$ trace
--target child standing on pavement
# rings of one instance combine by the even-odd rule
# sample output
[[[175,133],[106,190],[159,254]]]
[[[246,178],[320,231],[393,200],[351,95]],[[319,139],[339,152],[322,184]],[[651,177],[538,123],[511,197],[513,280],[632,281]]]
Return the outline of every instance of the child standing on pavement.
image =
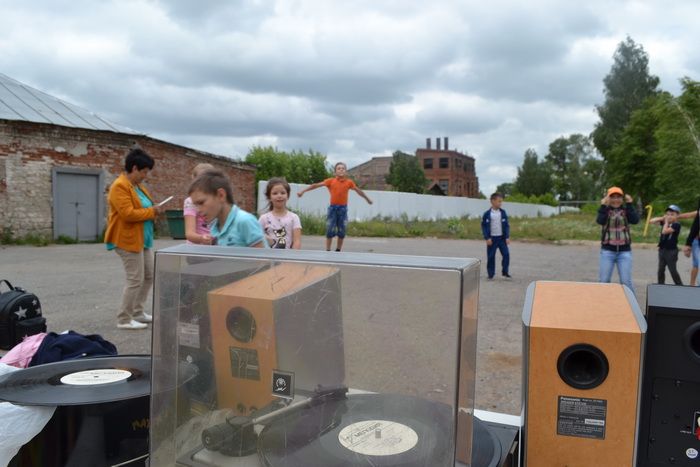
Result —
[[[196,178],[189,187],[188,193],[197,211],[209,224],[213,244],[224,246],[245,246],[261,248],[268,247],[262,230],[255,216],[239,208],[234,202],[231,185],[227,176],[221,171],[210,170],[203,173]]]
[[[630,224],[638,224],[639,216],[633,205],[633,197],[624,194],[621,188],[615,186],[608,189],[606,197],[601,200],[601,205],[598,211],[596,222],[602,226],[600,259],[599,264],[599,283],[609,283],[616,264],[621,283],[625,285],[633,292],[632,273],[632,261]]]
[[[665,284],[665,270],[667,266],[673,280],[676,285],[683,285],[679,274],[677,270],[678,252],[678,239],[681,228],[681,224],[677,222],[680,211],[679,207],[675,205],[670,205],[665,212],[660,238],[658,245],[659,253],[658,276],[658,284]]]
[[[700,241],[699,237],[700,231],[700,200],[697,209],[693,211],[682,213],[677,216],[677,220],[686,219],[695,219],[692,225],[684,247],[683,248],[683,252],[686,257],[692,257],[692,265],[690,273],[690,285],[694,286],[698,285],[697,280],[698,272],[698,268],[700,265]],[[664,221],[664,217],[657,217],[650,219],[650,223],[661,223]]]
[[[487,249],[487,269],[488,279],[492,280],[495,275],[495,262],[496,252],[500,251],[502,258],[502,274],[504,278],[510,279],[509,268],[510,257],[509,253],[510,235],[510,230],[507,213],[501,207],[503,200],[503,195],[499,193],[493,193],[490,198],[491,208],[483,214],[481,224],[483,237],[486,241]]]
[[[330,205],[327,212],[326,241],[326,250],[330,252],[333,237],[338,236],[336,251],[341,251],[346,233],[347,219],[347,207],[349,190],[353,190],[367,201],[371,206],[372,202],[369,198],[354,182],[346,176],[347,170],[345,163],[340,162],[335,164],[334,170],[335,174],[335,178],[329,178],[321,182],[315,183],[298,192],[298,196],[302,197],[304,193],[324,186],[327,187],[330,193]]]
[[[266,188],[266,196],[269,202],[268,207],[268,211],[260,216],[259,223],[263,230],[267,241],[272,248],[281,249],[301,249],[301,237],[302,227],[299,217],[294,213],[287,209],[287,204],[290,194],[290,186],[285,178],[271,178],[268,182]]]

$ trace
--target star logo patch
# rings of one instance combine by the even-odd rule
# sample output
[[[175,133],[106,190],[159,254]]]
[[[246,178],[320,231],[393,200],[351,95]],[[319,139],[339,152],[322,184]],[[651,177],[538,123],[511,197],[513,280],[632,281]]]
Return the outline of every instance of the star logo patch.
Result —
[[[26,319],[26,314],[28,310],[25,308],[19,307],[17,311],[14,313],[17,315],[18,319]]]

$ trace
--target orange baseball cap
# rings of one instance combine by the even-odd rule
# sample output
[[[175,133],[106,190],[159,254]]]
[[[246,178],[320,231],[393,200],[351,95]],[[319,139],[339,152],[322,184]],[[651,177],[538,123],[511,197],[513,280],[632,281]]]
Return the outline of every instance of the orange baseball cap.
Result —
[[[612,196],[610,195],[618,194],[621,196],[625,195],[624,194],[623,190],[619,187],[615,186],[611,187],[607,190],[607,196]]]

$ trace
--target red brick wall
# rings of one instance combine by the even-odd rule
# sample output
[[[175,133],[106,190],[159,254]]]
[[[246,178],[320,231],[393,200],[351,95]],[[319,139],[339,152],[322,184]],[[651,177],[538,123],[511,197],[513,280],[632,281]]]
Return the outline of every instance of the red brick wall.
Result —
[[[423,149],[418,149],[416,153],[422,167],[424,167],[423,162],[426,158],[433,158],[433,169],[424,169],[426,177],[431,181],[430,185],[437,183],[441,180],[449,180],[449,190],[447,195],[452,196],[461,196],[474,198],[478,197],[479,192],[478,179],[475,172],[475,162],[473,158],[451,150]],[[449,162],[448,168],[440,168],[439,161],[440,158],[448,158]],[[464,169],[465,164],[471,165],[472,169]],[[461,166],[457,166],[457,160],[461,160]]]
[[[155,159],[155,166],[145,183],[155,200],[159,200],[171,195],[176,198],[166,206],[170,209],[181,209],[191,178],[192,169],[198,163],[207,162],[223,170],[231,178],[235,201],[244,209],[252,212],[255,207],[255,169],[250,165],[143,136],[62,127],[51,125],[13,121],[0,121],[0,230],[10,229],[14,235],[38,234],[51,236],[53,227],[51,172],[54,166],[64,166],[80,168],[102,169],[105,177],[105,192],[123,169],[124,158],[135,142]]]

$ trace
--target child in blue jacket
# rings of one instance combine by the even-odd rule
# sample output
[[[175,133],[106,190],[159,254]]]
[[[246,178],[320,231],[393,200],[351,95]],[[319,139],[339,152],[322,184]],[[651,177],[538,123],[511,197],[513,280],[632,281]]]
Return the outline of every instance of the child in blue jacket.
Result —
[[[507,213],[501,207],[503,200],[503,195],[499,193],[493,193],[490,198],[491,208],[483,214],[481,226],[483,236],[486,241],[487,249],[487,267],[488,279],[492,280],[495,274],[495,259],[497,250],[501,252],[502,258],[502,273],[503,277],[510,279],[509,268],[510,257],[508,245],[510,244],[510,230]]]

